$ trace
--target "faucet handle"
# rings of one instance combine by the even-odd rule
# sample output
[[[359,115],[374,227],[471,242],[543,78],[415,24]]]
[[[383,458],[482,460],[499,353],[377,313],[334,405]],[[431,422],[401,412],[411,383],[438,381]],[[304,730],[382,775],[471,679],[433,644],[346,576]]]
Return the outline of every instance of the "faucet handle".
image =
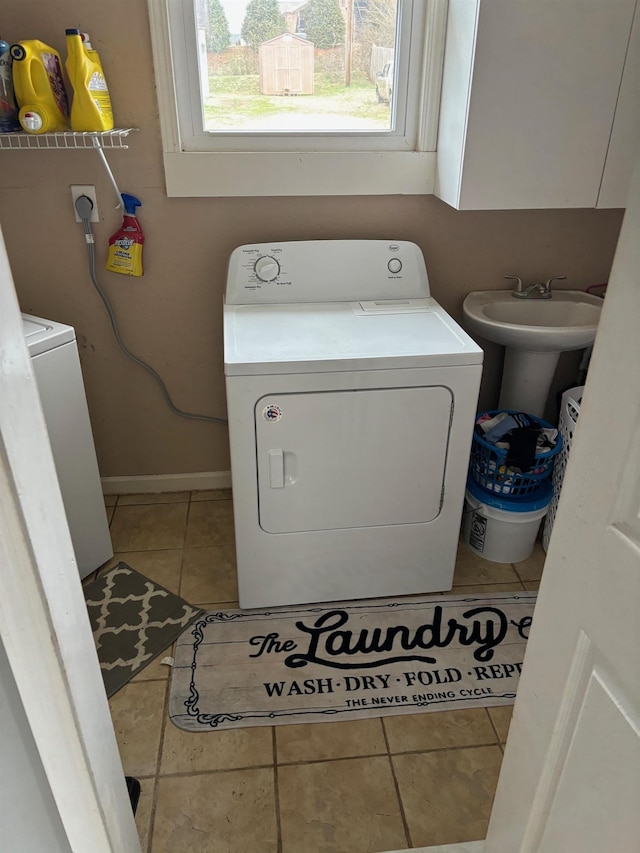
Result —
[[[523,288],[523,282],[521,278],[517,276],[504,274],[505,279],[515,280],[517,282],[514,289],[518,292],[522,292]]]
[[[556,280],[564,280],[568,277],[565,275],[562,275],[558,276],[553,276],[548,279],[545,283],[545,287],[547,291],[550,291],[552,282]]]

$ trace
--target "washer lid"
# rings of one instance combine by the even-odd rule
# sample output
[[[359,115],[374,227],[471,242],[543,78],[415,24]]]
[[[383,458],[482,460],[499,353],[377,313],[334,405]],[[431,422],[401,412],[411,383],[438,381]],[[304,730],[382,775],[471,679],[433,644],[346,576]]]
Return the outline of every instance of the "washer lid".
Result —
[[[73,327],[59,323],[23,313],[22,319],[25,338],[31,357],[51,350],[65,343],[75,340],[75,332]]]
[[[266,305],[226,305],[224,311],[225,375],[253,375],[447,366],[483,363],[483,351],[445,311],[434,299],[414,300],[412,307],[390,304],[386,313],[376,301],[374,311],[359,303],[321,303]]]

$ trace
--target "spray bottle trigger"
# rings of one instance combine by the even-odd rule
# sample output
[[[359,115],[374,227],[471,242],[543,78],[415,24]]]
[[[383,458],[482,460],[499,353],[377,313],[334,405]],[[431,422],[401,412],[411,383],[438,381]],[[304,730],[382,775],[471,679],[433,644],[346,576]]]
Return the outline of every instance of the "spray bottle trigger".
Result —
[[[135,216],[137,207],[141,206],[140,200],[134,196],[126,193],[121,193],[121,197],[122,201],[126,214]]]

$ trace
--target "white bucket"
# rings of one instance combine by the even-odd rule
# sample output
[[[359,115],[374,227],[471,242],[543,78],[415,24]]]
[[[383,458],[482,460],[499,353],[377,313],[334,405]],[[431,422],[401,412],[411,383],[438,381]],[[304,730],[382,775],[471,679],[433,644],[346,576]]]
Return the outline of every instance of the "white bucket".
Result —
[[[551,486],[549,482],[540,497],[536,499],[534,495],[529,495],[526,501],[511,501],[511,507],[508,500],[496,500],[491,496],[484,497],[478,494],[480,490],[472,484],[473,492],[467,487],[465,498],[462,531],[462,541],[475,553],[490,561],[505,563],[519,562],[526,559],[532,554],[537,534],[542,520],[547,513],[552,496]]]

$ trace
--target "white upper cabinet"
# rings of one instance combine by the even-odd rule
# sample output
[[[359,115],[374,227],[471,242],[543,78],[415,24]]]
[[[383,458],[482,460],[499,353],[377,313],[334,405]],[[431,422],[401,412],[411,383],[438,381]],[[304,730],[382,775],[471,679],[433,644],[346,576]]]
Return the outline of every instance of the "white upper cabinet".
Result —
[[[640,22],[633,20],[637,0],[450,0],[449,5],[437,158],[436,195],[457,209],[513,209],[623,207],[640,140]]]
[[[597,206],[612,208],[625,206],[632,174],[640,153],[640,7],[636,11],[622,78],[616,110]]]

